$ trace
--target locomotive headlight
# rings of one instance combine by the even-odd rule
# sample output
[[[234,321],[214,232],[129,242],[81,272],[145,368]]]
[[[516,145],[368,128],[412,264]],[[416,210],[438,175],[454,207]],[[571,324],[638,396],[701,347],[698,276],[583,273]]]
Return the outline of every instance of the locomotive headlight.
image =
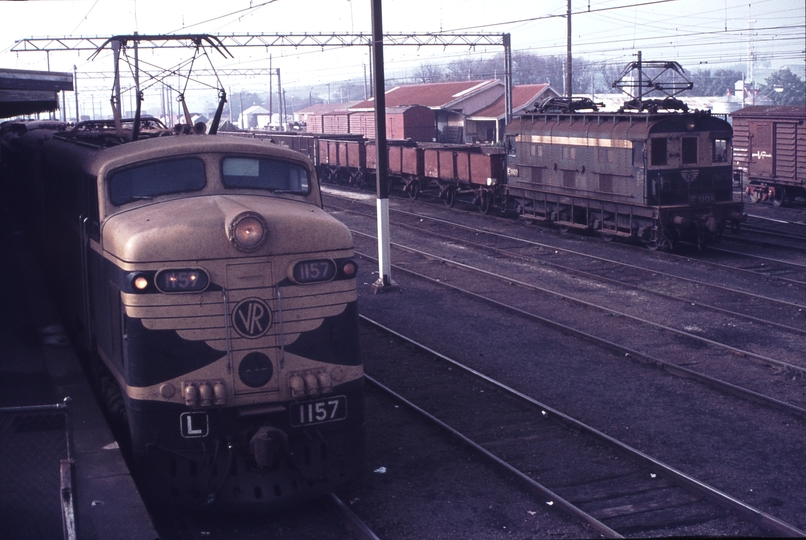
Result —
[[[133,278],[132,284],[135,289],[139,291],[143,291],[148,288],[149,282],[146,277],[142,275],[139,275]]]
[[[155,272],[151,271],[134,271],[136,272],[131,272],[126,275],[123,290],[128,293],[143,294],[147,294],[157,292],[154,286],[154,280]]]
[[[244,251],[253,251],[262,245],[266,238],[266,224],[260,215],[249,212],[241,214],[234,219],[230,226],[229,235],[230,239],[237,248]]]
[[[686,127],[688,131],[692,131],[696,126],[696,122],[694,119],[690,119],[686,121]]]

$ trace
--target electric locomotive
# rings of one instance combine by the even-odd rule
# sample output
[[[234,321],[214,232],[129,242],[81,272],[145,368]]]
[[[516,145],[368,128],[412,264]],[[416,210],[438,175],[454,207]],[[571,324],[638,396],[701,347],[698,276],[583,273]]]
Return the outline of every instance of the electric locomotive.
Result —
[[[593,231],[608,239],[619,237],[640,240],[652,248],[671,249],[680,241],[694,242],[700,247],[719,238],[727,226],[737,227],[745,218],[742,202],[733,200],[732,129],[728,122],[701,111],[598,112],[594,105],[587,111],[569,109],[557,111],[545,107],[514,119],[506,128],[507,162],[506,195],[523,219],[552,222],[562,228]]]
[[[65,125],[8,123],[3,128],[4,160],[16,162],[10,190],[25,196],[45,258],[45,269],[54,288],[62,297],[66,324],[77,331],[90,352],[93,373],[111,411],[125,420],[142,485],[164,504],[242,509],[276,507],[324,494],[357,474],[363,458],[363,371],[359,351],[356,275],[352,238],[347,228],[323,210],[315,169],[306,156],[268,142],[215,135],[177,134],[145,119],[127,136],[111,121],[80,124],[70,131]]]

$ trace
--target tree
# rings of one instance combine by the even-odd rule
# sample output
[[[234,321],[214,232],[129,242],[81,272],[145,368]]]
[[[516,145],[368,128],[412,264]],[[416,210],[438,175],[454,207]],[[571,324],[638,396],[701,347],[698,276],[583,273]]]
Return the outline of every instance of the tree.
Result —
[[[499,55],[490,59],[480,59],[464,58],[452,61],[447,66],[447,70],[444,76],[444,80],[449,81],[476,80],[499,78],[503,78],[504,70],[503,56]]]
[[[773,73],[765,80],[765,84],[760,86],[760,94],[772,100],[775,105],[806,105],[806,83],[795,74],[790,71],[787,66]]]
[[[618,80],[625,65],[617,65],[608,61],[604,61],[590,68],[595,69],[597,72],[595,88],[597,93],[619,93],[618,89],[614,89],[613,84]]]
[[[742,80],[743,75],[741,71],[730,69],[720,69],[716,70],[712,73],[710,69],[693,71],[688,74],[690,79],[694,85],[693,89],[682,95],[699,96],[721,96],[725,95],[734,88],[736,82]]]
[[[565,58],[561,56],[539,56],[526,52],[515,52],[513,55],[513,64],[512,71],[514,84],[536,84],[547,83],[558,92],[562,92],[564,88],[564,68]]]
[[[415,74],[416,82],[423,84],[434,83],[442,81],[444,77],[441,68],[437,64],[429,63],[424,63],[420,65]]]

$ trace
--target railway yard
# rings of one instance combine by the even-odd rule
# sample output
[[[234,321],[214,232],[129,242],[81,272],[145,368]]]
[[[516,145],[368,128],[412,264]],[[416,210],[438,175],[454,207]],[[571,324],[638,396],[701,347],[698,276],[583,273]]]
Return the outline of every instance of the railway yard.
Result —
[[[480,538],[662,537],[674,536],[801,536],[806,528],[803,455],[806,424],[805,362],[801,344],[806,327],[806,270],[804,205],[774,209],[770,204],[748,205],[746,231],[726,234],[720,245],[700,251],[693,245],[668,254],[497,216],[483,216],[471,206],[448,209],[438,199],[413,201],[402,195],[390,199],[393,278],[398,288],[380,295],[369,292],[377,274],[374,193],[327,188],[324,206],[352,229],[358,258],[363,361],[367,378],[366,415],[367,451],[364,476],[332,498],[272,516],[242,518],[154,514],[156,527],[165,538]]]
[[[216,17],[210,6],[195,6],[206,19],[169,32],[114,34],[102,41],[72,36],[15,41],[16,68],[0,71],[0,154],[0,388],[0,537],[51,540],[434,540],[806,537],[806,119],[802,80],[785,63],[761,84],[761,73],[803,54],[786,50],[790,34],[802,41],[801,10],[771,5],[748,22],[747,71],[711,70],[731,58],[704,35],[728,34],[734,15],[705,32],[710,13],[676,7],[690,21],[683,34],[653,14],[651,55],[666,54],[710,67],[687,73],[679,61],[645,59],[642,49],[620,69],[627,49],[597,37],[596,55],[610,55],[605,63],[572,61],[571,1],[565,13],[498,23],[466,2],[444,7],[452,27],[468,14],[505,33],[443,31],[443,6],[404,7],[427,27],[439,18],[439,33],[383,34],[381,0],[372,0],[371,34],[355,33],[352,3],[326,26],[350,23],[351,33],[313,33],[329,2],[305,15],[301,34],[267,2]],[[415,44],[470,47],[445,64],[423,64],[409,81],[407,56],[382,58],[385,47]],[[534,54],[531,42],[537,20],[557,17],[566,19],[565,59]],[[285,33],[207,34],[199,26],[275,27],[259,18],[270,11]],[[360,75],[338,83],[351,61],[334,57],[353,45],[370,46]],[[67,72],[51,71],[51,51],[95,51]],[[111,87],[111,115],[96,114],[94,78]],[[644,44],[637,15],[625,34],[610,14],[601,27]],[[46,52],[47,72],[19,62],[20,52]],[[319,67],[307,74],[297,48],[311,45]],[[113,60],[114,72],[84,69],[95,58]],[[588,8],[579,15],[660,3]],[[158,64],[176,53],[189,57],[170,69]],[[258,46],[244,61],[228,49]],[[494,11],[527,16],[511,4]],[[271,46],[295,48],[273,59]],[[579,42],[599,34],[577,29]]]

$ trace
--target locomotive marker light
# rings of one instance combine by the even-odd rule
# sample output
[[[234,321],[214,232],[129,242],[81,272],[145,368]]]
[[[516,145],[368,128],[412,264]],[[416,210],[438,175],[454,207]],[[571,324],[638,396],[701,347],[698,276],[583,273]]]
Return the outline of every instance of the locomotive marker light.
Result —
[[[341,272],[345,277],[350,278],[355,277],[357,270],[357,264],[352,260],[348,260],[343,263],[341,268]]]
[[[149,283],[146,277],[142,275],[138,275],[133,279],[132,284],[135,289],[139,291],[143,291],[148,288]]]

